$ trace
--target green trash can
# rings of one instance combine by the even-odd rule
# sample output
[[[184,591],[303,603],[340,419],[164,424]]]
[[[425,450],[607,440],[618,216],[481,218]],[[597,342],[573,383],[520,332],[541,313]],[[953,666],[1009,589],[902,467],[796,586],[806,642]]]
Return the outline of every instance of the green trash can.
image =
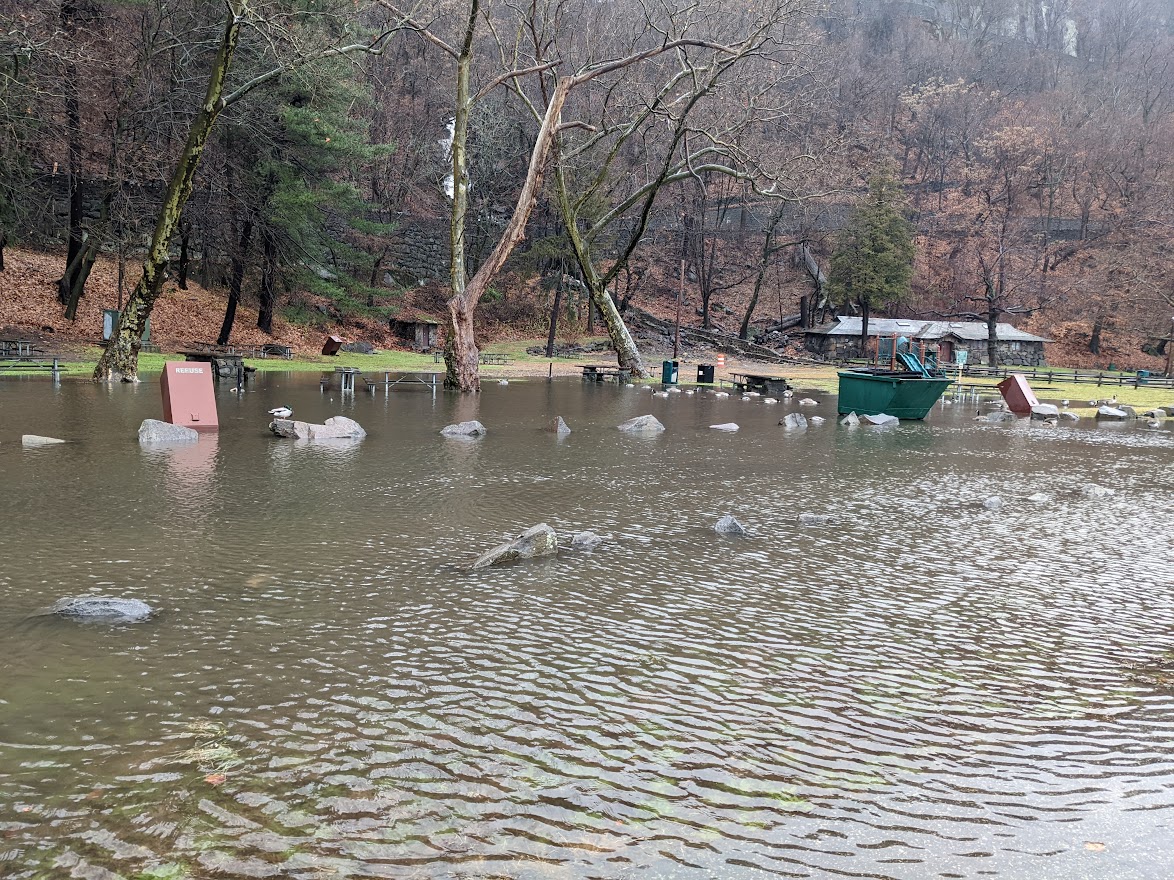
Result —
[[[669,385],[677,384],[678,380],[678,374],[679,362],[666,360],[662,362],[662,384]]]
[[[1138,370],[1136,376],[1136,380],[1139,385],[1147,384],[1152,372],[1148,370]]]

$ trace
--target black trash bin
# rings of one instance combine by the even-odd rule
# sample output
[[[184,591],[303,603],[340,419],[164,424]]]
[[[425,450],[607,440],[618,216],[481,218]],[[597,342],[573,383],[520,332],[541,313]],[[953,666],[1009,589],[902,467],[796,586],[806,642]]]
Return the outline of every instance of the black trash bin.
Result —
[[[715,382],[715,366],[708,364],[700,364],[697,368],[697,373],[696,382],[700,384],[704,383],[711,384]]]
[[[662,362],[662,383],[668,385],[677,384],[678,380],[678,373],[679,363],[676,361],[669,361],[667,360]]]

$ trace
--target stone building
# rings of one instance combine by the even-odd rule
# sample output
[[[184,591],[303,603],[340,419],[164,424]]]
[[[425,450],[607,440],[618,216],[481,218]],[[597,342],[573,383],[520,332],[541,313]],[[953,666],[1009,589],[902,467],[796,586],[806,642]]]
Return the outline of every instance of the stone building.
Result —
[[[987,364],[987,326],[985,322],[927,321],[912,319],[869,318],[869,350],[865,356],[860,350],[861,317],[837,316],[834,323],[819,326],[805,331],[805,348],[830,360],[844,360],[875,356],[879,339],[907,339],[917,348],[919,343],[937,348],[939,363],[957,363],[957,353],[965,350],[967,363]],[[1044,343],[1051,340],[1018,329],[1007,323],[998,323],[996,327],[998,358],[1001,365],[1036,366],[1045,364]]]

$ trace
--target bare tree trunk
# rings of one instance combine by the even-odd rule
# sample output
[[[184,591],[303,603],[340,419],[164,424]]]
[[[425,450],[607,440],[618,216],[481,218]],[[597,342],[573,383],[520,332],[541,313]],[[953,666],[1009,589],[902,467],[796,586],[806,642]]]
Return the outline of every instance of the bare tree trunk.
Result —
[[[161,293],[169,260],[170,242],[192,188],[192,183],[210,131],[224,105],[222,97],[225,81],[240,34],[244,0],[229,0],[229,14],[209,79],[206,95],[192,122],[183,151],[169,182],[140,280],[129,297],[110,342],[100,358],[93,374],[95,380],[110,380],[116,377],[128,382],[137,382],[138,354],[145,325],[155,302]]]
[[[84,200],[84,187],[81,164],[82,137],[78,91],[78,71],[72,56],[67,56],[64,73],[64,82],[68,159],[69,216],[68,225],[68,245],[65,270],[58,282],[58,301],[63,305],[69,305],[82,263],[81,255],[85,245],[83,226]],[[77,24],[76,17],[78,12],[75,0],[63,0],[59,14],[59,22],[71,44],[76,40]]]
[[[997,327],[999,312],[992,302],[988,308],[986,319],[987,329],[988,366],[995,368],[998,364]]]
[[[1101,336],[1104,324],[1104,315],[1098,312],[1093,324],[1089,344],[1089,352],[1099,356],[1101,348]]]
[[[272,324],[276,302],[276,279],[278,255],[276,240],[271,231],[266,231],[263,235],[263,255],[257,327],[266,333],[272,335]]]
[[[547,359],[553,357],[559,312],[560,308],[565,276],[565,266],[559,265],[559,276],[556,285],[550,319],[546,352]]]
[[[749,334],[749,327],[753,313],[758,304],[761,290],[771,259],[776,251],[774,244],[774,237],[777,226],[781,220],[783,211],[787,203],[781,201],[772,213],[764,234],[764,240],[759,265],[751,298],[744,316],[739,333],[739,339],[748,340]],[[806,326],[806,320],[805,315],[800,321]]]
[[[247,255],[250,248],[253,222],[251,217],[247,217],[244,221],[237,247],[233,255],[229,287],[229,292],[225,315],[216,341],[216,345],[227,345],[234,325],[236,312],[240,300],[245,272]]]
[[[8,243],[8,239],[7,234],[4,230],[0,230],[0,272],[5,271],[4,254],[4,250]]]
[[[190,261],[190,242],[192,230],[192,224],[181,217],[179,225],[180,241],[180,248],[177,283],[180,290],[188,290],[187,284]]]

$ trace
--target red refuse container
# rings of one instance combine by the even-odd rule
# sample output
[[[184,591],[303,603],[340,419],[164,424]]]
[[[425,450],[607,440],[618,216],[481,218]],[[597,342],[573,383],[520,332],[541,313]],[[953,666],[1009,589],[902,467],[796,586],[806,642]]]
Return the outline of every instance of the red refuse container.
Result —
[[[343,341],[340,337],[333,335],[329,335],[324,344],[322,350],[322,355],[336,355],[340,349]]]
[[[1009,409],[1012,413],[1027,415],[1031,413],[1033,406],[1038,406],[1039,402],[1024,376],[1020,374],[1011,374],[1001,382],[997,386]]]
[[[218,430],[218,418],[213,380],[214,364],[198,362],[167,362],[161,378],[164,418],[167,422],[199,430]]]

